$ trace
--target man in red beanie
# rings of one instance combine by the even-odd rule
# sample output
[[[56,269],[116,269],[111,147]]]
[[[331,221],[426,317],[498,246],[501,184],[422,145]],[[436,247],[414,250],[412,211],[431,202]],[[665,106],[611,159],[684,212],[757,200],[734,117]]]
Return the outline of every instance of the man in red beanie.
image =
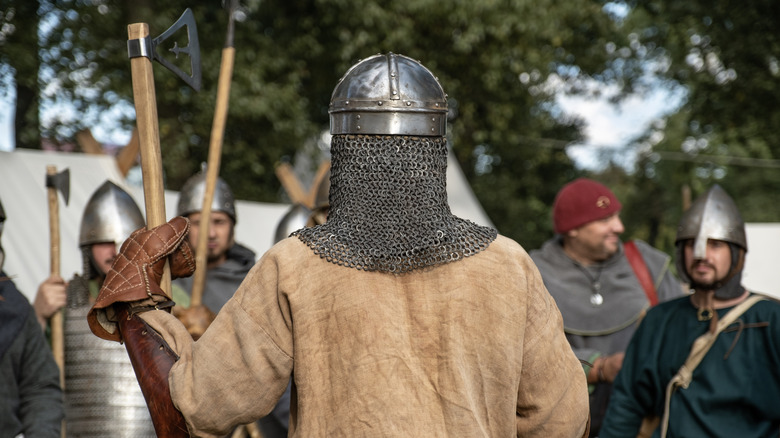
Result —
[[[612,383],[621,367],[625,350],[641,318],[650,306],[682,295],[684,290],[681,283],[669,272],[670,256],[641,241],[621,242],[619,236],[625,230],[619,216],[622,206],[611,190],[596,181],[580,178],[564,186],[557,195],[553,207],[553,222],[556,235],[530,254],[540,271],[545,285],[555,300],[563,316],[567,339],[578,358],[589,363],[584,366],[589,385],[591,409],[591,436],[597,436],[611,391]]]

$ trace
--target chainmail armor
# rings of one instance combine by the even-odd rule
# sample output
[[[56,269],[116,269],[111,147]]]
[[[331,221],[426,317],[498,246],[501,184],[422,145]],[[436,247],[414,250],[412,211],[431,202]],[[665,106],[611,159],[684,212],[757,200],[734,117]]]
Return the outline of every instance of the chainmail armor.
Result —
[[[368,271],[378,271],[398,274],[459,260],[484,251],[497,236],[497,230],[452,215],[447,200],[446,183],[447,143],[445,137],[422,137],[367,135],[333,135],[331,146],[332,165],[331,170],[330,209],[327,221],[323,224],[301,229],[293,233],[319,256],[337,265]]]
[[[88,278],[77,275],[67,285],[67,305],[63,310],[64,338],[65,355],[64,374],[65,385],[64,398],[65,417],[67,421],[66,433],[68,438],[155,438],[156,434],[146,402],[124,345],[116,342],[108,342],[95,336],[87,324],[87,314],[92,305],[90,298],[90,282]]]

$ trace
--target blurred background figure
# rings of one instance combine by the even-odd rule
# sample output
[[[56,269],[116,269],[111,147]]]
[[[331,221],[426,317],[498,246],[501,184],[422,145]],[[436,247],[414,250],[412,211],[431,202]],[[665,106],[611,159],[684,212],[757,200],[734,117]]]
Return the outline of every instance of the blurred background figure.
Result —
[[[622,205],[610,189],[592,179],[580,178],[564,186],[557,194],[553,207],[553,222],[556,236],[544,243],[541,249],[529,252],[540,271],[546,287],[555,300],[563,316],[566,336],[578,358],[583,361],[589,387],[591,412],[591,437],[597,436],[606,410],[614,379],[621,368],[625,350],[640,320],[651,305],[683,295],[682,285],[670,272],[670,256],[639,240],[622,243],[619,236],[625,231],[620,216]]]
[[[17,290],[14,284],[3,271],[5,256],[1,241],[6,215],[0,200],[0,435],[11,437],[22,436],[48,438],[60,438],[62,421],[64,415],[60,383],[60,371],[53,357],[39,324],[34,310],[25,296]]]

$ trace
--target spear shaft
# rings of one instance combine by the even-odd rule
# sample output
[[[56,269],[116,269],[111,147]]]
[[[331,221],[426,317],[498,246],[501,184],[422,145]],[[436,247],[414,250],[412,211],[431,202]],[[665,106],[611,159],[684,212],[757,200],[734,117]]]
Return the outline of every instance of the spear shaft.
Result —
[[[222,51],[222,55],[218,85],[216,105],[211,133],[207,166],[205,187],[200,219],[198,238],[196,249],[196,270],[193,277],[193,283],[191,293],[191,307],[201,305],[205,282],[207,263],[208,239],[213,198],[220,168],[223,140],[229,104],[229,99],[235,55],[235,50],[233,46],[234,22],[234,13],[238,2],[231,1],[228,8],[229,12],[228,28],[225,46]]]

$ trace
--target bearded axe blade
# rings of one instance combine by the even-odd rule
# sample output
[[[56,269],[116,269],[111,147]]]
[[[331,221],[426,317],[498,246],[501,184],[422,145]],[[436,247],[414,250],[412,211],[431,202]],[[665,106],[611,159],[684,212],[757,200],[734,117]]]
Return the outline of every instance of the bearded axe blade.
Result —
[[[145,38],[128,40],[128,54],[129,58],[144,56],[157,61],[178,76],[196,91],[200,91],[202,80],[199,42],[196,23],[191,9],[187,8],[181,16],[172,26],[159,36],[153,39]],[[176,59],[181,54],[189,57],[191,74],[185,72],[158,51],[159,46],[185,26],[189,43],[183,47],[179,47],[177,41],[167,50],[173,53]]]

